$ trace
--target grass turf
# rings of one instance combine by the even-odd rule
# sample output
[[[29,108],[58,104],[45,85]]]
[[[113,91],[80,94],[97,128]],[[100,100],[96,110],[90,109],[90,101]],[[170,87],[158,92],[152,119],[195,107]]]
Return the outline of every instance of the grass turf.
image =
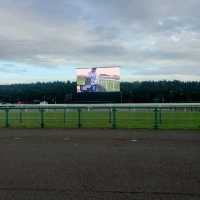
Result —
[[[181,112],[167,111],[157,115],[157,120],[158,128],[167,129],[200,129],[200,112]],[[132,112],[126,111],[117,111],[116,114],[116,128],[154,128],[155,124],[155,113],[152,111],[144,112],[146,111],[136,111]],[[78,112],[74,112],[54,111],[44,111],[44,128],[77,128],[79,123],[78,118]],[[37,128],[41,127],[41,116],[40,112],[26,111],[21,112],[11,111],[9,114],[9,119],[8,121],[9,127],[18,128]],[[112,128],[112,117],[110,118],[109,112],[105,111],[85,111],[81,113],[81,127],[86,128]],[[0,127],[6,127],[6,116],[4,112],[0,112]]]

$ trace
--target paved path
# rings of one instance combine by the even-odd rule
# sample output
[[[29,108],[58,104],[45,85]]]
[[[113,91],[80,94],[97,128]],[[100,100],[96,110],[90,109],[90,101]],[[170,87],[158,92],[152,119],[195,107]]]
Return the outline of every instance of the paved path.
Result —
[[[73,199],[82,200],[111,199],[118,200],[139,199],[147,199],[169,200],[173,199],[188,200],[200,200],[200,133],[189,131],[161,131],[129,130],[95,130],[89,129],[77,130],[35,129],[31,130],[27,129],[0,129],[0,199],[5,200],[10,200],[14,199],[21,200],[46,200]]]

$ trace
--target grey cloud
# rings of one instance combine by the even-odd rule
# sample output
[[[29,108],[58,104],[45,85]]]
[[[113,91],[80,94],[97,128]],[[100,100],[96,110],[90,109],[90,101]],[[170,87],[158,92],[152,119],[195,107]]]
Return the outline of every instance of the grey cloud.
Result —
[[[13,0],[0,0],[0,60],[6,60],[21,63],[25,63],[36,66],[55,67],[61,65],[67,65],[75,63],[86,65],[91,65],[96,63],[96,65],[111,64],[119,65],[132,71],[139,75],[180,74],[195,74],[199,75],[200,61],[200,14],[199,10],[200,4],[200,0],[192,0],[184,2],[181,0],[151,0],[108,0],[81,0],[67,1],[63,0],[57,1],[43,0],[23,0],[19,1]],[[6,69],[0,68],[0,72]]]
[[[133,70],[132,75],[143,75],[150,76],[155,75],[153,76],[166,75],[171,76],[178,75],[182,75],[186,76],[189,75],[193,75],[200,76],[200,71],[199,66],[194,66],[190,67],[182,65],[180,66],[166,67],[168,66],[163,67],[147,66],[142,69],[144,70],[137,69],[136,67],[136,70]]]

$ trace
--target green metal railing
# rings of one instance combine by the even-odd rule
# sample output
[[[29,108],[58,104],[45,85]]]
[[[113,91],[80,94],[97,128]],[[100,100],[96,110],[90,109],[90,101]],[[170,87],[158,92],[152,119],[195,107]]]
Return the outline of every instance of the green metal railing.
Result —
[[[156,105],[152,104],[141,105],[139,104],[126,105],[120,104],[110,104],[106,105],[32,105],[18,105],[0,106],[0,128],[15,128],[19,127],[30,128],[114,128],[137,128],[160,129],[200,129],[200,105],[196,104],[195,105],[191,104],[184,105],[180,104],[175,105],[161,104]]]

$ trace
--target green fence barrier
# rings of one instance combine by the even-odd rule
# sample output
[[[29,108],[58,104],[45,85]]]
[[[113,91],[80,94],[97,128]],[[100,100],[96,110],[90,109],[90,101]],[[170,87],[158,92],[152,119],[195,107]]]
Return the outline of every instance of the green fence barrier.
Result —
[[[9,109],[5,109],[5,127],[8,128],[9,126]]]
[[[81,128],[81,108],[78,108],[78,128]]]
[[[44,109],[40,109],[40,113],[41,117],[40,120],[41,118],[40,125],[41,123],[41,128],[44,128]]]
[[[158,129],[158,109],[156,107],[154,110],[154,129]]]
[[[116,127],[116,108],[112,108],[112,128],[115,129]]]
[[[47,105],[43,106],[33,105],[31,106],[27,105],[19,106],[0,106],[0,127],[12,128],[16,128],[20,127],[25,128],[110,128],[114,129],[119,128],[136,128],[159,129],[200,129],[200,106],[155,106],[141,106],[99,105],[82,105],[78,106],[70,105]]]

